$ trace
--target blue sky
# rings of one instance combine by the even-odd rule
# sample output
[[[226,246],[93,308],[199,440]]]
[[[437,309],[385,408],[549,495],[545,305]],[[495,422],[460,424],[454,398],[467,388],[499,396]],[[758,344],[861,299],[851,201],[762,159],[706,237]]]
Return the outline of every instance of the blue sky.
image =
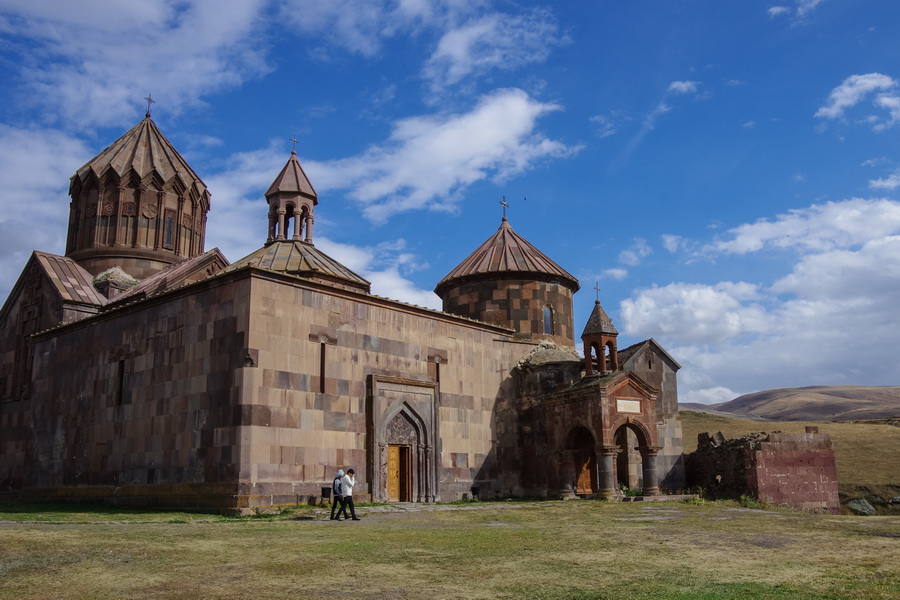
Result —
[[[511,2],[414,0],[0,1],[0,181],[0,297],[6,296],[33,248],[62,254],[68,215],[67,179],[82,165],[144,116],[146,94],[153,94],[153,119],[208,185],[213,197],[206,242],[234,261],[264,244],[267,220],[263,193],[288,158],[295,135],[298,155],[318,193],[315,245],[371,280],[376,294],[439,309],[433,285],[499,227],[504,194],[512,227],[579,279],[583,288],[576,296],[576,330],[582,330],[600,285],[601,300],[620,330],[620,347],[653,336],[683,365],[679,380],[681,401],[718,402],[761,389],[822,384],[897,385],[900,289],[900,4],[884,0]]]

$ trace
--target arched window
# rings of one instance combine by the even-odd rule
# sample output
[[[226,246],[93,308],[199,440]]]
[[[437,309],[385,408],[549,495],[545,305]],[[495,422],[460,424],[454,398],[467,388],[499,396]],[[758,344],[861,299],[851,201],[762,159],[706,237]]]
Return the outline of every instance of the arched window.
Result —
[[[543,310],[544,330],[544,334],[549,335],[554,335],[553,324],[553,312],[550,306],[545,306]]]

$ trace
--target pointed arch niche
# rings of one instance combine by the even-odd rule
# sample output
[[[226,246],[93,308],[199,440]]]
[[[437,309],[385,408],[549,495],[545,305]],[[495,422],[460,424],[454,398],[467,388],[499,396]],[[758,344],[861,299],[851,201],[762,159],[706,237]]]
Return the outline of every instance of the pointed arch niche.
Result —
[[[440,453],[438,432],[437,383],[371,375],[368,379],[368,413],[370,417],[368,427],[368,480],[373,501],[396,501],[433,502],[439,500],[437,469]]]

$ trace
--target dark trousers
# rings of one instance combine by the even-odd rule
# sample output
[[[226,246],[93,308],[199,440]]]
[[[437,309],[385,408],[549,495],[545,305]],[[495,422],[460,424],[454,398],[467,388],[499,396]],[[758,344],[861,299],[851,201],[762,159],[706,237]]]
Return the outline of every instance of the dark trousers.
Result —
[[[343,501],[343,496],[337,495],[332,497],[331,514],[331,520],[338,518],[340,518],[341,512],[343,512],[345,518],[347,517],[346,512]],[[337,515],[334,514],[337,507]]]
[[[352,496],[343,496],[342,506],[341,509],[344,513],[345,518],[347,518],[347,508],[349,505],[350,513],[352,519],[356,519],[354,502]]]

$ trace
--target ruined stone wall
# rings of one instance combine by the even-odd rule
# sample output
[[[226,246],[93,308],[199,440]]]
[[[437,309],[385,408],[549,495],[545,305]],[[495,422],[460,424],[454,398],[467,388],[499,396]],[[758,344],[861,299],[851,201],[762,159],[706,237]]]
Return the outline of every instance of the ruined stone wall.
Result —
[[[815,433],[793,434],[774,432],[753,434],[728,441],[719,433],[712,435],[706,433],[698,435],[698,449],[686,457],[687,485],[702,487],[705,495],[716,498],[738,498],[742,495],[749,495],[773,504],[788,505],[799,509],[838,514],[840,510],[833,444],[828,435]]]
[[[815,433],[797,434],[773,433],[750,453],[747,467],[748,487],[751,494],[767,502],[780,505],[785,504],[804,510],[840,514],[834,447],[828,435]]]

